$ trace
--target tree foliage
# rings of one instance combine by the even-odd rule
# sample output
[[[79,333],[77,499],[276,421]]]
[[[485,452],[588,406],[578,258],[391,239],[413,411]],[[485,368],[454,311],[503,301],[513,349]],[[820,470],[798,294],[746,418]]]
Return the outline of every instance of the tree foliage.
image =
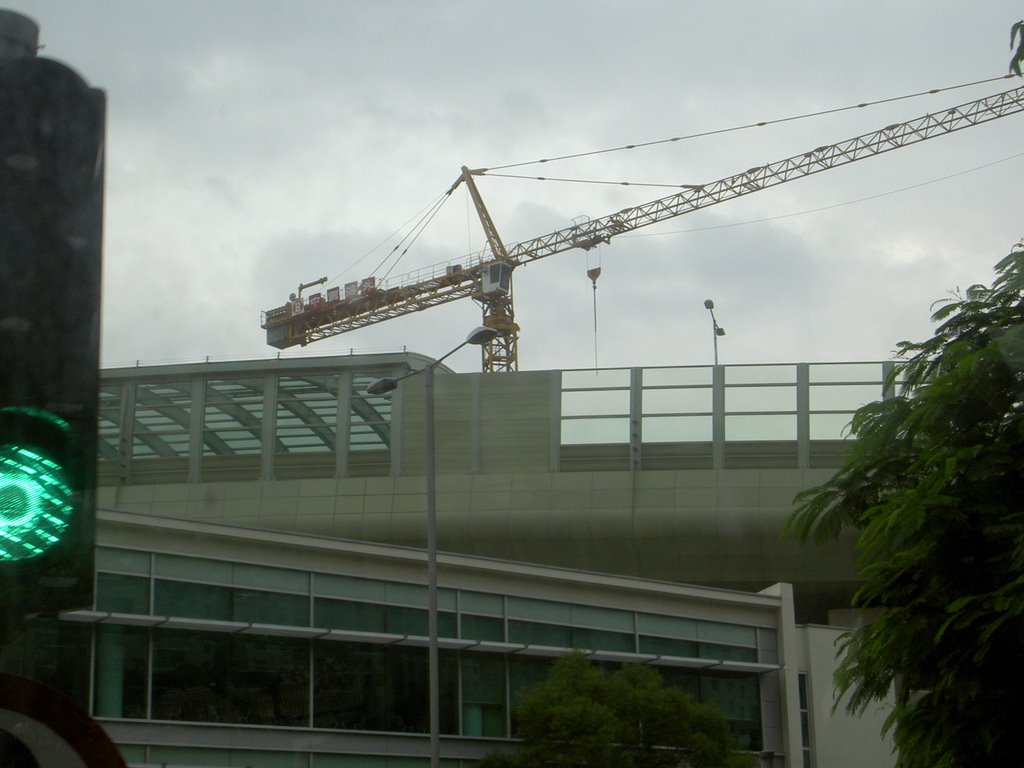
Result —
[[[477,765],[481,768],[540,768],[545,765],[560,768],[750,768],[751,756],[739,754],[725,718],[713,705],[695,703],[681,690],[663,685],[656,669],[632,664],[610,674],[589,662],[582,654],[574,653],[556,661],[547,680],[526,692],[514,711],[522,743],[514,754],[493,754]]]
[[[1021,67],[1024,62],[1024,19],[1014,24],[1011,28],[1011,40],[1010,47],[1013,52],[1010,62],[1010,71],[1018,76],[1022,75]],[[1016,51],[1013,50],[1016,45]]]
[[[802,539],[831,540],[852,527],[858,534],[860,588],[853,601],[856,607],[879,610],[880,619],[845,636],[836,683],[856,712],[896,691],[896,704],[885,726],[893,731],[901,765],[910,768],[959,768],[963,766],[1018,766],[1024,763],[1019,742],[1022,650],[1024,646],[1024,242],[997,264],[993,286],[976,285],[947,301],[932,315],[938,327],[932,338],[920,343],[902,342],[892,384],[900,386],[898,395],[860,408],[850,428],[855,438],[844,465],[830,481],[801,495],[787,528]]]

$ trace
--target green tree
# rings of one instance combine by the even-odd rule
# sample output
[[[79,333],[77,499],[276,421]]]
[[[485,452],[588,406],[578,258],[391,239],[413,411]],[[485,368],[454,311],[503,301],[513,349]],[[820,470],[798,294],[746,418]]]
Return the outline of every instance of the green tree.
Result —
[[[947,301],[932,315],[938,330],[925,342],[900,344],[894,383],[899,383],[899,395],[860,408],[850,426],[855,439],[844,465],[830,481],[801,495],[787,529],[802,539],[832,540],[851,527],[857,532],[861,585],[853,605],[878,612],[879,619],[845,636],[836,682],[856,712],[894,692],[897,700],[885,727],[893,732],[901,766],[912,768],[957,768],[969,766],[1019,766],[1024,764],[1020,742],[1021,650],[1024,646],[1024,242],[997,264],[993,286],[976,285]]]
[[[1016,44],[1016,49],[1013,54],[1010,61],[1010,71],[1018,76],[1022,75],[1021,67],[1024,62],[1024,19],[1014,24],[1011,28],[1011,40],[1010,47],[1013,51]]]
[[[547,680],[524,693],[515,711],[521,744],[514,754],[493,754],[477,765],[481,768],[539,768],[546,765],[561,768],[747,768],[753,764],[751,756],[738,753],[734,738],[722,713],[712,705],[695,703],[682,691],[664,685],[655,669],[631,664],[610,674],[589,662],[583,654],[573,653],[556,662]]]

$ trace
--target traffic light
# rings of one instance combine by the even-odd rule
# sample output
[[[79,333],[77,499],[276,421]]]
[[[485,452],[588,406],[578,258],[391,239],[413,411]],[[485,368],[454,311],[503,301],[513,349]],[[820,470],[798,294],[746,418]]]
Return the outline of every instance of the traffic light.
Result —
[[[89,87],[73,70],[55,61],[26,56],[0,63],[0,631],[10,633],[25,615],[86,607],[92,602],[94,545],[94,512],[105,99],[102,92]]]

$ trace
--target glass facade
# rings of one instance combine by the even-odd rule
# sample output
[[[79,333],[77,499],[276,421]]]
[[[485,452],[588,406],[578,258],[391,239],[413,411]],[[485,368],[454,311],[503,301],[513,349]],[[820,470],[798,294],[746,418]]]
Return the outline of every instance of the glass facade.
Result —
[[[104,376],[100,395],[98,452],[100,462],[99,483],[113,484],[256,479],[270,466],[279,478],[332,477],[340,472],[352,476],[378,476],[390,473],[392,396],[367,396],[365,389],[373,380],[392,371],[368,372],[362,371],[293,373],[232,376],[207,372],[204,366],[182,366],[179,376],[132,375],[114,380]]]
[[[205,385],[203,432],[203,454],[210,456],[258,454],[262,449],[261,430],[264,403],[262,379],[246,378],[247,379],[206,380]]]
[[[19,675],[39,682],[62,693],[81,708],[89,708],[89,676],[90,627],[44,618],[37,618],[26,623],[23,631],[2,649],[2,671]]]
[[[738,365],[561,372],[560,427],[561,471],[640,469],[781,468],[836,466],[835,445],[846,439],[853,413],[862,405],[891,395],[894,382],[887,379],[893,368],[891,363],[855,363],[843,364]]]
[[[559,448],[558,471],[629,469],[686,469],[732,467],[810,467],[835,465],[835,445],[848,437],[848,425],[857,407],[891,394],[897,381],[887,381],[891,363],[811,364],[710,366],[549,372],[558,393],[550,402],[552,439]],[[285,478],[388,475],[395,468],[393,422],[402,394],[367,395],[367,386],[382,375],[400,375],[396,371],[343,368],[341,373],[315,368],[311,372],[238,376],[206,372],[199,366],[181,377],[155,380],[147,376],[103,381],[99,415],[100,482],[105,483],[178,482],[190,479],[239,480],[270,476]],[[130,473],[120,466],[130,460]]]
[[[338,376],[282,376],[277,381],[277,403],[275,425],[276,442],[274,450],[278,453],[333,453],[335,449],[338,405]]]
[[[123,416],[123,407],[124,387],[119,384],[113,383],[101,385],[99,392],[98,415],[97,426],[98,442],[97,455],[101,461],[117,461],[119,455]]]
[[[393,395],[368,395],[366,389],[378,376],[368,373],[354,372],[351,377],[351,386],[349,394],[349,423],[347,463],[348,474],[354,476],[386,475],[391,469],[391,458],[392,436],[391,428]]]
[[[240,723],[283,726],[303,726],[308,724],[310,708],[309,695],[310,664],[308,642],[292,638],[274,637],[172,629],[155,631],[152,636],[152,719],[223,723]],[[97,669],[98,679],[103,677],[102,670]]]
[[[92,658],[92,712],[108,718],[419,733],[427,731],[426,589],[421,585],[108,547],[98,548],[96,607],[104,621],[95,625],[35,620],[24,642],[5,657],[10,669],[26,669],[87,705],[90,689],[87,659]],[[439,593],[441,651],[442,729],[445,734],[505,738],[515,731],[509,714],[519,692],[543,678],[554,659],[573,648],[622,654],[622,658],[655,663],[669,682],[721,707],[744,745],[756,749],[760,742],[759,675],[775,670],[774,663],[758,663],[758,634],[772,629],[444,588]]]
[[[189,452],[192,397],[191,383],[187,381],[156,383],[141,382],[135,385],[134,400],[132,452],[132,459],[187,457]],[[115,403],[109,398],[110,390],[106,402],[108,413],[114,411]]]

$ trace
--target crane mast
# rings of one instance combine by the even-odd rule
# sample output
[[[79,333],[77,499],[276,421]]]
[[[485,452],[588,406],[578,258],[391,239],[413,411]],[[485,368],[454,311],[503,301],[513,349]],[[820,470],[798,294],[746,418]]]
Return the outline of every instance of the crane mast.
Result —
[[[506,247],[502,242],[473,179],[486,173],[486,169],[471,170],[464,166],[448,194],[465,182],[488,241],[488,251],[467,257],[460,263],[439,265],[379,286],[372,278],[327,290],[326,298],[320,293],[297,299],[263,313],[261,325],[267,332],[267,344],[283,350],[468,297],[482,305],[485,325],[501,332],[500,336],[483,350],[483,371],[513,371],[518,369],[517,347],[519,326],[515,323],[512,299],[512,273],[515,267],[575,248],[587,250],[611,241],[612,237],[803,177],[1024,111],[1024,88],[1017,88],[831,144],[704,184],[683,186],[684,191]]]
[[[484,371],[513,371],[518,369],[518,336],[519,326],[515,323],[512,290],[512,266],[507,252],[473,179],[473,173],[463,165],[460,181],[466,185],[479,217],[494,260],[487,268],[490,272],[488,283],[494,288],[475,297],[483,309],[483,324],[500,332],[496,338],[482,345],[482,365]]]

